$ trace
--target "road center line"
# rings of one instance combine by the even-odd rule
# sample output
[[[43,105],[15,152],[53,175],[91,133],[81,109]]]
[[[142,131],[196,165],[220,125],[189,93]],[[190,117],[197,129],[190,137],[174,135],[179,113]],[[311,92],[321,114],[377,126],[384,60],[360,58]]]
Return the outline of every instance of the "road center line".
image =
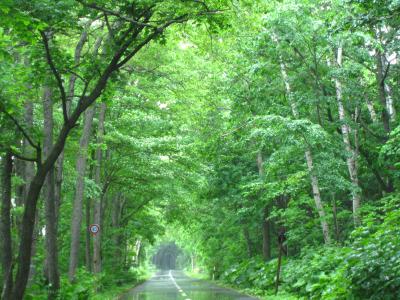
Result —
[[[175,286],[182,295],[182,296],[186,297],[187,295],[181,288],[177,283],[172,274],[172,273],[171,269],[169,272],[169,276],[171,280]],[[186,298],[185,300],[191,300],[190,298]]]

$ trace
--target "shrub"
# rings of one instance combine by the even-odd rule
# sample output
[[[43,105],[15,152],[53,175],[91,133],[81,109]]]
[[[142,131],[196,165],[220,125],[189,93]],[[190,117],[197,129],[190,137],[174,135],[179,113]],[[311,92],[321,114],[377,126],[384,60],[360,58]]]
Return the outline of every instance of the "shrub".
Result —
[[[356,237],[352,247],[352,252],[347,258],[348,267],[346,271],[346,276],[350,279],[351,283],[350,289],[357,299],[400,299],[400,211],[393,211],[388,214],[383,224],[379,226],[377,230],[373,232],[368,227],[360,228],[354,234]]]
[[[342,300],[361,299],[376,299],[391,300],[400,299],[400,218],[399,201],[391,199],[381,208],[372,212],[366,219],[365,225],[358,228],[353,232],[351,241],[347,247],[324,247],[315,249],[309,248],[304,250],[302,255],[297,258],[290,258],[283,261],[282,265],[280,290],[308,299]],[[244,288],[251,288],[271,293],[274,288],[276,269],[276,259],[266,262],[259,259],[250,259],[235,265],[224,273],[223,280],[231,284]],[[369,222],[371,215],[374,220]]]

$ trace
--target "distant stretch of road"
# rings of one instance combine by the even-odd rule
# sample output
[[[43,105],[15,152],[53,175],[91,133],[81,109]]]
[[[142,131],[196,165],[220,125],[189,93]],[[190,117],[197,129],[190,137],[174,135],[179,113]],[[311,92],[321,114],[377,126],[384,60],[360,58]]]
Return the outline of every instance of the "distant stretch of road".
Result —
[[[232,290],[220,287],[207,281],[191,278],[187,276],[182,272],[173,270],[174,271],[160,271],[149,280],[129,292],[121,297],[120,300],[201,300],[255,300],[258,298],[255,298],[240,294]]]

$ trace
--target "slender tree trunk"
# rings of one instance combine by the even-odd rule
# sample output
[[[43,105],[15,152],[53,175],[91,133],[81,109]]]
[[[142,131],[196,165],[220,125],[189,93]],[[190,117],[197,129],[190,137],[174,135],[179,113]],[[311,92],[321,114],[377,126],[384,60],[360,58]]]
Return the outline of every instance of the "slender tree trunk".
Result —
[[[76,165],[77,177],[76,181],[73,211],[71,226],[71,240],[70,255],[68,276],[70,281],[74,281],[76,270],[77,266],[78,268],[79,258],[80,234],[81,228],[83,209],[84,186],[84,182],[87,160],[87,150],[90,138],[95,110],[94,106],[88,108],[85,114],[83,131],[80,140],[80,149],[77,160]]]
[[[16,185],[15,188],[15,202],[16,206],[22,206],[23,204],[24,195],[25,189],[25,183],[23,182],[21,183]],[[19,159],[15,159],[15,172],[16,176],[17,176],[23,180],[24,180],[25,176],[25,164],[28,162]],[[17,227],[18,227],[19,221],[17,218],[15,221],[17,223]],[[17,129],[16,134],[18,138],[19,136],[19,132]],[[22,144],[22,153],[24,146],[22,142]]]
[[[104,126],[106,109],[106,105],[103,101],[101,104],[99,115],[99,120],[97,136],[97,143],[98,145],[96,151],[95,183],[99,186],[101,185],[101,175],[102,153],[103,155],[102,147],[104,132]],[[99,231],[94,237],[93,256],[93,267],[94,273],[100,273],[102,265],[101,256],[101,241],[102,227]],[[98,224],[101,226],[102,221],[101,219],[102,213],[101,209],[102,207],[102,203],[101,199],[105,196],[103,194],[95,198],[94,204],[94,224]]]
[[[388,105],[386,97],[385,85],[384,72],[384,67],[382,64],[382,55],[378,49],[377,52],[375,56],[376,62],[376,73],[375,73],[379,95],[379,99],[382,107],[381,108],[381,116],[384,128],[386,133],[389,134],[390,132],[390,115],[388,111]]]
[[[392,91],[389,85],[390,84],[385,83],[384,86],[385,91],[386,95],[386,103],[387,103],[386,107],[388,111],[390,118],[391,121],[394,122],[396,118],[396,111],[393,100],[393,96]],[[387,66],[386,67],[387,69]]]
[[[140,267],[140,255],[142,247],[142,243],[140,239],[138,239],[135,244],[135,262],[136,266]]]
[[[34,174],[34,163],[28,161],[16,160],[16,166],[17,174],[22,178],[24,182],[17,189],[16,197],[15,201],[17,206],[22,206],[27,193],[29,187],[28,185],[29,181],[33,178]],[[24,122],[26,130],[30,133],[33,126],[33,102],[28,100],[24,104]],[[23,138],[22,143],[22,152],[25,157],[34,157],[26,138]],[[25,67],[28,68],[30,64],[29,58],[25,57],[24,62]],[[29,91],[32,89],[32,84],[28,83],[26,86],[26,90]],[[17,221],[18,229],[20,226],[20,218]]]
[[[276,296],[279,290],[280,278],[281,272],[282,256],[284,252],[284,248],[283,243],[285,239],[284,238],[284,230],[281,229],[278,238],[278,255],[277,268],[276,275],[275,290],[275,294]]]
[[[23,174],[24,174],[23,180],[24,180],[23,198],[26,199],[29,187],[29,183],[35,174],[35,167],[33,162],[26,161],[24,164],[24,170]],[[24,123],[28,132],[32,131],[33,124],[33,120],[34,106],[32,101],[26,100],[24,106]],[[25,137],[23,140],[23,154],[27,157],[33,157],[34,153],[28,142]],[[26,59],[25,64],[28,68],[29,63],[28,59]],[[28,90],[32,89],[32,85],[28,84],[27,88]],[[22,206],[23,199],[20,203]]]
[[[335,196],[333,193],[332,198],[332,202],[333,218],[335,229],[335,238],[337,243],[339,243],[340,239],[340,234],[338,221],[337,216],[337,209]]]
[[[310,176],[313,195],[314,200],[318,214],[320,219],[322,231],[325,243],[328,244],[330,243],[330,233],[329,226],[326,220],[326,214],[322,202],[320,193],[319,182],[318,178],[315,173],[314,167],[313,157],[311,151],[308,147],[305,151],[305,157],[308,169]],[[295,101],[293,100],[291,88],[288,76],[286,71],[286,67],[284,63],[280,62],[281,75],[284,81],[286,92],[288,97],[292,112],[293,116],[297,119],[299,118],[299,113]]]
[[[264,260],[270,260],[271,258],[271,236],[270,221],[268,220],[269,214],[269,207],[265,205],[263,215],[263,225],[262,223],[263,229],[263,247],[262,245],[263,252],[263,256]]]
[[[91,211],[92,201],[91,197],[86,197],[85,210],[86,227],[85,236],[85,240],[86,238],[85,245],[85,263],[86,267],[89,272],[92,272],[92,263],[91,238],[91,234],[88,229],[91,224]]]
[[[23,195],[23,199],[17,206],[24,206],[24,201],[27,197],[29,189],[29,184],[35,175],[35,167],[34,162],[26,161],[24,164],[23,180],[24,180]],[[33,120],[34,106],[31,101],[26,101],[24,107],[25,111],[24,112],[24,118],[27,130],[31,132],[33,125]],[[27,157],[34,157],[34,152],[30,146],[26,138],[23,138],[23,154]],[[38,220],[38,212],[35,215],[35,230],[32,248],[32,254],[34,255],[36,247],[35,244],[37,239],[38,233],[36,224]],[[21,225],[22,218],[19,218],[18,227],[20,231],[22,223]],[[30,272],[30,279],[34,275]]]
[[[271,242],[270,229],[269,210],[269,206],[270,205],[266,204],[263,210],[262,231],[263,240],[262,247],[263,258],[268,261],[271,257]],[[262,181],[264,178],[265,173],[264,170],[264,165],[263,167],[264,162],[261,150],[257,153],[257,166],[259,175]]]
[[[245,239],[247,248],[248,256],[250,258],[254,256],[253,244],[252,243],[250,236],[249,229],[246,227],[244,227],[243,230],[243,235]]]
[[[191,256],[191,269],[193,273],[196,267],[196,257],[194,253],[191,253],[190,258]]]
[[[382,107],[381,112],[382,119],[385,131],[388,138],[391,131],[391,126],[390,121],[395,121],[396,113],[389,85],[386,82],[387,71],[387,67],[385,61],[385,52],[383,52],[379,49],[376,49],[376,53],[375,57],[376,61],[376,78],[379,95],[380,102]],[[390,193],[394,190],[393,181],[392,177],[387,177],[387,186]],[[381,38],[381,34],[378,28],[376,31],[376,37],[379,41]]]
[[[45,235],[46,243],[46,274],[49,284],[49,290],[48,299],[56,299],[59,287],[60,287],[60,281],[58,267],[57,231],[56,222],[55,190],[55,175],[54,168],[51,168],[47,174],[44,186],[45,213],[46,219],[46,231]],[[43,154],[45,159],[47,158],[53,146],[53,130],[54,126],[53,117],[53,108],[52,93],[50,87],[45,87],[43,100],[44,130]]]
[[[366,100],[367,107],[372,121],[374,123],[378,122],[377,121],[377,117],[376,112],[374,106],[372,102],[368,97],[369,96],[365,96]]]
[[[346,160],[351,181],[353,186],[352,191],[353,215],[354,223],[357,227],[360,223],[359,211],[361,200],[360,188],[359,184],[357,166],[357,151],[351,145],[350,136],[350,128],[347,122],[344,108],[343,103],[342,86],[340,81],[337,77],[333,80],[335,81],[336,97],[338,106],[339,118],[342,123],[341,128],[343,140],[347,154]],[[342,49],[340,46],[337,50],[337,63],[338,67],[342,67]]]
[[[58,227],[59,207],[60,209],[62,194],[63,171],[64,159],[64,151],[63,149],[56,163],[55,191],[55,196],[56,218],[56,227]],[[87,40],[87,35],[88,25],[82,33],[78,42],[75,49],[74,58],[74,64],[77,65],[80,63],[81,58],[81,54],[83,47]],[[72,74],[69,79],[69,83],[67,93],[67,110],[69,115],[71,108],[72,103],[75,95],[75,86],[77,75]],[[95,48],[100,46],[100,44],[95,46]],[[101,44],[101,38],[99,42]]]
[[[5,155],[2,158],[2,180],[1,184],[2,194],[1,208],[0,231],[0,235],[1,241],[0,245],[1,255],[1,260],[4,284],[3,283],[2,299],[9,299],[12,288],[12,260],[12,248],[11,225],[11,193],[12,185],[11,181],[13,164],[12,155],[10,151],[7,151]]]
[[[23,183],[17,187],[15,202],[16,206],[21,207],[24,205],[24,199],[26,199],[27,192],[29,188],[29,183],[33,177],[35,171],[35,167],[33,162],[29,161],[16,160],[16,167],[17,175],[21,177],[23,181]],[[24,124],[26,124],[25,128],[29,132],[31,131],[33,124],[33,103],[30,101],[26,101],[24,105]],[[30,148],[28,141],[23,137],[22,144],[22,152],[25,157],[33,157],[33,152]],[[21,223],[22,219],[18,215],[15,219],[17,230],[18,233],[21,227]],[[27,89],[31,88],[30,84]]]
[[[94,271],[93,270],[92,247],[92,235],[89,230],[89,228],[92,223],[91,213],[92,211],[93,201],[92,197],[86,197],[85,204],[85,222],[86,226],[85,235],[85,263],[86,269],[90,272]],[[91,164],[89,170],[89,178],[93,180],[94,166],[95,165]],[[92,148],[91,152],[90,157],[91,155],[91,161],[95,161],[95,152]]]
[[[385,131],[390,134],[390,121],[395,121],[396,113],[392,97],[391,90],[389,86],[386,81],[387,74],[386,55],[385,51],[383,51],[377,47],[375,56],[376,62],[376,76],[377,86],[379,93],[379,97],[382,107],[382,118],[384,125]],[[381,36],[382,36],[381,31],[379,28],[375,30],[375,38],[383,44]]]
[[[122,248],[121,246],[123,243],[123,237],[121,232],[119,232],[122,213],[124,207],[125,201],[124,197],[120,192],[113,197],[112,206],[111,218],[113,230],[116,232],[113,236],[113,242],[115,251],[114,256],[115,265],[119,265],[123,256]]]

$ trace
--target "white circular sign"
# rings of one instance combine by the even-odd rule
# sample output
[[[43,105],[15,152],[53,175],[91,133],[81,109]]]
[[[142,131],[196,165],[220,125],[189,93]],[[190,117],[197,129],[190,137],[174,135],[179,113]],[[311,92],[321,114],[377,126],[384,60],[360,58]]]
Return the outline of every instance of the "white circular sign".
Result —
[[[97,224],[93,224],[89,226],[89,231],[94,235],[98,233],[100,229],[100,226]]]

